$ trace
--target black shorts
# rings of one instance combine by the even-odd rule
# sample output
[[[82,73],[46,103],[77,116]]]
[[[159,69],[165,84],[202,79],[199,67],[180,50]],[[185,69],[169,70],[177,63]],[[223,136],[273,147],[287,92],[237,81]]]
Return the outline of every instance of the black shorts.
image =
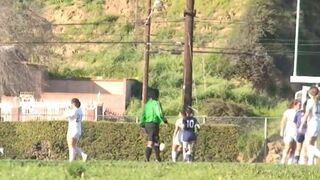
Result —
[[[148,141],[153,141],[151,142],[159,143],[159,124],[155,123],[145,123],[145,131],[148,137]]]
[[[298,133],[296,138],[297,140],[297,142],[302,143],[304,142],[305,138],[305,134],[302,133]]]

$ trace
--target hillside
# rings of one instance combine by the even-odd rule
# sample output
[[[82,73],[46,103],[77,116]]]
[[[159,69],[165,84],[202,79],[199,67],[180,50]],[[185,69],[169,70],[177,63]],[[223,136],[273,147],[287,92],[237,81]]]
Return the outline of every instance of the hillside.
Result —
[[[285,107],[285,98],[292,98],[292,91],[289,85],[288,80],[292,68],[294,33],[295,1],[287,0],[273,0],[266,2],[262,0],[197,0],[195,6],[197,10],[194,37],[194,49],[203,53],[194,53],[194,106],[202,112],[211,115],[227,115],[231,116],[246,115],[255,115],[278,116]],[[47,1],[37,0],[30,0],[24,2],[37,13],[52,23],[55,40],[70,43],[52,45],[49,64],[51,76],[60,77],[84,77],[101,76],[107,78],[131,78],[142,79],[143,55],[143,37],[144,1],[128,0],[51,0]],[[182,48],[183,36],[183,14],[184,0],[164,0],[165,10],[154,12],[152,19],[152,54],[150,60],[150,86],[160,89],[162,102],[166,113],[172,115],[177,113],[181,106],[182,68],[182,55],[178,53]],[[319,40],[320,34],[317,25],[320,21],[314,17],[319,12],[320,4],[314,0],[310,0],[303,3],[302,8],[309,11],[303,11],[301,38],[306,45],[301,47],[300,66],[299,73],[307,71],[313,74],[318,73],[319,61],[315,61],[320,54],[308,52],[317,50],[308,44],[312,40],[313,42]],[[127,113],[136,113],[140,107],[139,100],[133,100]],[[89,43],[97,40],[101,43]],[[71,43],[80,41],[85,43]]]

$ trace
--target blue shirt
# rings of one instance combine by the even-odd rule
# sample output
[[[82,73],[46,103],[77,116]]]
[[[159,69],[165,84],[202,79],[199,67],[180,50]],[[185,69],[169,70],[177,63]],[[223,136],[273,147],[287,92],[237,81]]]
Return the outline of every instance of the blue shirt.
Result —
[[[294,122],[297,126],[298,130],[302,122],[301,121],[304,115],[304,112],[302,111],[298,111],[295,116],[294,118]],[[302,132],[299,133],[305,133],[307,128],[307,126],[305,123],[303,126]]]

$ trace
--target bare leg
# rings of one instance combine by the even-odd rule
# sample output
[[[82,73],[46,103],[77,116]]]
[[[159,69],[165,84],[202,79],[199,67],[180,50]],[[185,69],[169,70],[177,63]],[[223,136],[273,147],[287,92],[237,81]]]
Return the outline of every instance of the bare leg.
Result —
[[[75,152],[81,155],[83,161],[86,162],[88,156],[82,149],[78,147],[78,139],[76,139],[75,147],[73,148],[75,148]]]
[[[188,150],[188,142],[183,142],[183,160],[186,161],[187,157],[186,159],[186,154],[188,153],[186,153]]]
[[[76,144],[76,140],[74,138],[68,137],[67,140],[69,152],[69,161],[71,162],[75,160],[76,154],[76,149],[74,148]]]
[[[294,159],[294,156],[296,148],[296,142],[295,141],[291,141],[290,143],[289,156],[288,164],[292,164]]]
[[[319,158],[320,156],[320,151],[315,147],[315,143],[317,139],[317,137],[312,137],[308,138],[309,145],[308,146],[308,165],[313,165],[314,163],[314,158],[315,156]]]
[[[177,151],[179,147],[180,146],[176,145],[173,141],[172,148],[172,152],[171,153],[172,157],[172,161],[175,162],[176,162],[177,158]]]
[[[284,149],[282,153],[282,157],[281,164],[285,164],[287,162],[288,156],[290,149],[290,143],[286,143]]]

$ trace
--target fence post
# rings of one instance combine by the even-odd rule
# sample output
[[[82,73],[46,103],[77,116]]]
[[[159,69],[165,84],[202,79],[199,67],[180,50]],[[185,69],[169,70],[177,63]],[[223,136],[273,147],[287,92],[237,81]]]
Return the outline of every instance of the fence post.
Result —
[[[269,118],[265,117],[264,122],[264,161],[266,162],[267,152],[268,148],[267,150],[268,146],[267,148],[268,138],[268,119]]]
[[[203,124],[206,124],[207,116],[203,116]]]

